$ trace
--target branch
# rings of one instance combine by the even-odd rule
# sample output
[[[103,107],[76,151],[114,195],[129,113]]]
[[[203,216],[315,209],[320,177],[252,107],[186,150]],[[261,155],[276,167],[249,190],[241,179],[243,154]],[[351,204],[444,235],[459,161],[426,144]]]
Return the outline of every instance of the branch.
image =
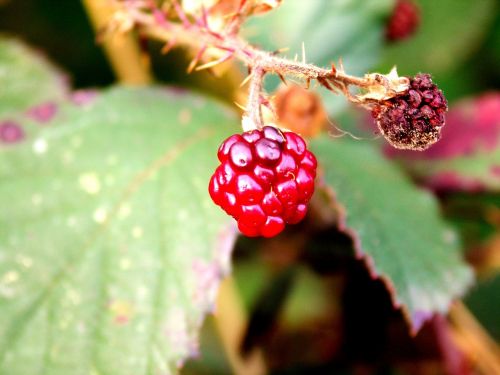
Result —
[[[119,81],[126,84],[137,85],[143,85],[151,82],[152,78],[147,60],[141,52],[136,39],[131,34],[127,35],[116,35],[103,41],[104,49],[110,63]],[[118,6],[101,0],[83,0],[83,4],[93,25],[97,32],[106,27],[110,20],[116,13]]]
[[[194,52],[194,58],[189,67],[190,71],[212,68],[232,58],[238,60],[248,67],[252,74],[248,101],[243,118],[243,129],[248,130],[262,127],[263,123],[261,110],[262,98],[262,79],[267,73],[276,74],[284,81],[286,76],[291,76],[305,80],[308,87],[311,80],[315,80],[323,87],[333,92],[342,94],[350,101],[371,110],[383,102],[407,91],[409,87],[409,78],[399,77],[394,69],[387,75],[375,73],[359,77],[346,74],[340,61],[337,67],[333,65],[329,68],[322,68],[305,62],[305,53],[303,49],[303,61],[290,60],[276,55],[278,52],[272,53],[256,48],[237,35],[243,13],[239,13],[226,26],[225,30],[219,31],[211,30],[205,10],[199,18],[187,16],[177,1],[173,1],[178,23],[167,19],[167,15],[153,5],[146,6],[144,2],[135,0],[119,2],[121,10],[115,14],[114,22],[110,23],[109,28],[121,31],[137,30],[139,34],[165,43],[165,51],[175,46],[186,47]],[[352,85],[361,92],[354,94],[349,90]]]

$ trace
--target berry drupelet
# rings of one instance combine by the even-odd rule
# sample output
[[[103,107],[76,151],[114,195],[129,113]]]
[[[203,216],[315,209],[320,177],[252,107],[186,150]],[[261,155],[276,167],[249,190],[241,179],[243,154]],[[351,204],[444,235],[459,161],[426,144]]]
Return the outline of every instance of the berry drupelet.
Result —
[[[283,132],[272,126],[266,126],[261,130],[253,130],[240,134],[232,135],[221,144],[218,151],[218,158],[221,163],[211,178],[209,185],[209,193],[214,202],[237,221],[239,230],[245,235],[251,237],[257,236],[272,237],[281,232],[287,224],[299,223],[306,215],[308,202],[313,194],[317,163],[315,156],[307,148],[304,140],[298,135],[292,132]]]
[[[399,149],[424,150],[439,140],[445,120],[444,114],[447,110],[447,102],[443,94],[432,81],[429,74],[419,74],[409,80],[409,89],[396,96],[378,103],[372,110],[372,115],[376,120],[379,129],[392,146]]]

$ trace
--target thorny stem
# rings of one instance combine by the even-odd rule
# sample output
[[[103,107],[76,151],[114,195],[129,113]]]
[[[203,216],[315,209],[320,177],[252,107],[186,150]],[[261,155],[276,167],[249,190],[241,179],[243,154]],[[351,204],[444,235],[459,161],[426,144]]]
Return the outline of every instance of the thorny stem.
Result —
[[[263,82],[263,78],[266,72],[260,66],[256,66],[252,69],[246,111],[244,115],[244,119],[243,123],[244,131],[252,130],[256,128],[259,129],[263,127],[264,125],[261,106],[261,95]]]
[[[196,70],[209,69],[232,58],[239,60],[251,70],[252,74],[248,102],[243,120],[243,127],[258,128],[263,125],[261,106],[262,81],[265,74],[272,73],[279,75],[283,80],[287,75],[303,79],[309,84],[310,80],[315,80],[322,86],[332,91],[341,93],[352,102],[369,107],[370,102],[361,100],[349,92],[349,85],[367,89],[375,85],[384,87],[390,96],[391,90],[391,85],[383,75],[375,74],[358,77],[352,76],[345,73],[341,64],[337,68],[333,65],[328,70],[303,61],[290,60],[259,49],[249,44],[237,35],[241,21],[237,17],[235,22],[230,22],[225,32],[216,32],[210,29],[205,13],[193,22],[184,14],[181,7],[174,0],[174,9],[182,22],[170,22],[162,13],[158,14],[158,8],[153,10],[141,8],[140,3],[132,2],[122,2],[122,12],[119,17],[122,23],[120,29],[124,30],[123,23],[130,27],[135,26],[142,35],[161,41],[170,49],[173,44],[184,46],[195,52],[195,57],[189,68]],[[202,64],[195,68],[198,63]]]

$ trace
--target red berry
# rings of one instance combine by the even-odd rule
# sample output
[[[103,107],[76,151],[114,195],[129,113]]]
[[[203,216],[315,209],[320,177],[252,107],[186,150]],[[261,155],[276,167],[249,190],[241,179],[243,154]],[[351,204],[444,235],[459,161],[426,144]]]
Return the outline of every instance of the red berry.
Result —
[[[386,39],[393,42],[405,39],[414,34],[420,23],[420,11],[417,5],[412,0],[398,0],[388,21],[386,28]]]
[[[293,224],[300,222],[307,214],[307,205],[314,191],[314,179],[316,175],[317,162],[315,156],[307,149],[305,141],[297,134],[290,132],[283,132],[274,127],[266,126],[261,130],[255,130],[230,136],[219,146],[218,157],[221,163],[210,180],[209,192],[213,201],[236,219],[240,232],[251,237],[256,236],[273,237],[283,230],[286,223]]]

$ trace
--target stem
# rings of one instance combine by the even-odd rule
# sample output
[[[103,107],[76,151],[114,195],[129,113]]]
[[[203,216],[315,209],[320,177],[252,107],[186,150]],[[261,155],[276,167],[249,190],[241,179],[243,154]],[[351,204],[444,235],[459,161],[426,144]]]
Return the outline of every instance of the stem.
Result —
[[[246,328],[246,320],[245,313],[240,300],[233,277],[227,277],[220,285],[215,316],[215,321],[217,330],[227,356],[233,370],[236,375],[261,375],[267,372],[262,352],[258,349],[254,350],[246,359],[243,359],[239,352],[240,344]]]
[[[206,51],[205,56],[218,60],[228,51],[232,51],[233,57],[255,70],[258,66],[264,73],[272,73],[284,76],[293,76],[310,80],[316,79],[323,85],[327,87],[330,85],[344,92],[350,84],[360,87],[367,87],[374,84],[372,77],[361,78],[348,75],[341,69],[332,68],[328,69],[318,67],[312,64],[286,59],[256,48],[234,34],[219,34],[194,24],[189,27],[176,23],[170,23],[167,27],[157,23],[153,17],[144,11],[132,7],[127,9],[128,14],[143,35],[167,43],[175,37],[178,45],[182,45],[194,50],[199,50],[205,46],[214,46]]]
[[[457,301],[450,311],[449,316],[451,322],[452,336],[456,343],[483,374],[500,374],[500,348],[478,322],[464,304]]]
[[[261,96],[263,83],[263,79],[265,72],[263,68],[259,66],[255,66],[252,70],[248,97],[246,111],[243,117],[243,130],[248,131],[254,129],[261,129],[264,125],[261,107]]]
[[[110,63],[119,81],[125,84],[136,85],[143,85],[148,83],[152,80],[147,59],[142,54],[136,40],[132,34],[117,34],[103,40],[104,49]],[[107,1],[99,0],[81,0],[96,31],[102,30],[109,22],[111,18],[119,8]]]

